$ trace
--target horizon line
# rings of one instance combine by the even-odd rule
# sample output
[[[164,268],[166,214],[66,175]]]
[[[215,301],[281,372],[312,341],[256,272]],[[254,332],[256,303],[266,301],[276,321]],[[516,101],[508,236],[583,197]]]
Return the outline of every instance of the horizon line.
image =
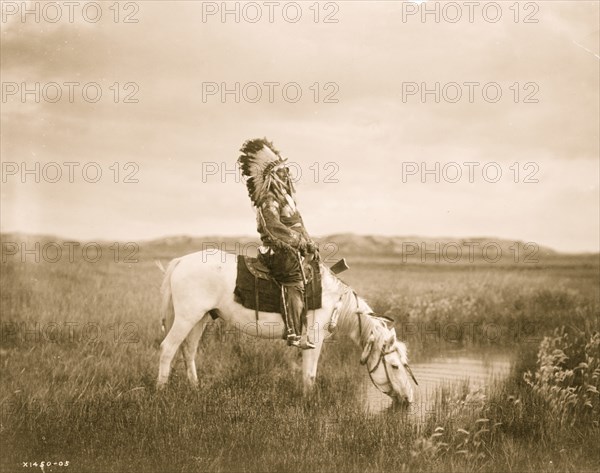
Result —
[[[315,235],[313,239],[317,240],[329,237],[336,236],[370,237],[377,238],[417,238],[442,241],[445,240],[484,240],[527,243],[533,243],[544,249],[549,250],[562,255],[593,255],[600,254],[600,250],[566,251],[556,249],[550,246],[541,244],[537,242],[529,242],[524,239],[506,238],[487,236],[432,236],[412,234],[396,234],[392,235],[382,234],[364,234],[353,232],[337,232],[324,235]],[[195,239],[218,238],[232,238],[260,240],[260,235],[236,234],[206,234],[202,235],[186,234],[170,234],[162,236],[141,238],[132,240],[138,243],[151,243],[172,238],[186,238]],[[117,241],[122,242],[129,241],[132,239],[114,238],[73,238],[51,233],[32,233],[15,230],[8,231],[0,230],[0,238],[4,239],[5,236],[10,234],[29,237],[48,238],[52,238],[65,241],[92,242],[113,242]]]

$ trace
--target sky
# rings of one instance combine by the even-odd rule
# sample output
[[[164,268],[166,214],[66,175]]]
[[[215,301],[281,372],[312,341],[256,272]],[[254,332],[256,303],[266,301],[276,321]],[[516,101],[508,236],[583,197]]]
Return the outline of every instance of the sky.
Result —
[[[280,2],[273,8],[266,2],[228,2],[229,13],[223,17],[222,2],[163,1],[99,2],[99,9],[77,1],[72,11],[60,1],[60,10],[43,2],[28,2],[32,13],[22,16],[21,2],[2,2],[0,148],[2,165],[1,230],[49,234],[78,239],[144,240],[170,235],[255,235],[256,221],[244,183],[233,170],[244,140],[266,136],[293,165],[298,204],[309,232],[316,236],[341,233],[459,237],[485,236],[529,241],[565,252],[600,251],[599,3],[582,1],[515,2],[479,2],[472,12],[464,2]]]

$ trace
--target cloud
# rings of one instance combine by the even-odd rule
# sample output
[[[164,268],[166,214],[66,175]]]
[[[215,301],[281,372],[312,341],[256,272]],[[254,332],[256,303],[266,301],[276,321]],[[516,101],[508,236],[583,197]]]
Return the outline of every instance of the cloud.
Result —
[[[3,228],[50,232],[62,230],[75,237],[143,238],[174,233],[254,233],[254,219],[242,184],[228,175],[204,182],[203,168],[208,162],[232,167],[244,139],[268,135],[304,171],[298,190],[305,219],[315,233],[352,231],[373,233],[484,234],[519,238],[525,233],[561,248],[566,248],[598,249],[598,189],[589,180],[597,168],[599,150],[598,61],[590,51],[597,53],[598,6],[597,2],[542,3],[536,24],[515,23],[509,16],[499,22],[421,22],[418,18],[403,22],[401,2],[341,2],[336,24],[315,23],[306,8],[301,22],[202,22],[202,2],[143,2],[135,24],[114,23],[107,14],[97,25],[84,22],[45,24],[13,22],[2,30],[2,82],[95,82],[104,93],[98,104],[81,100],[22,104],[17,93],[2,105],[2,160],[16,162],[97,162],[109,178],[112,164],[137,163],[140,182],[132,186],[104,180],[94,185],[84,182],[34,186],[13,180],[2,186]],[[399,185],[403,162],[464,162],[470,160],[501,163],[505,172],[512,163],[538,162],[544,180],[535,186],[516,186],[512,183],[465,185]],[[303,94],[298,104],[284,100],[279,85],[274,102],[236,103],[231,93],[224,104],[219,95],[202,98],[203,83],[213,82],[230,88],[256,81],[266,98],[268,82],[299,83]],[[456,81],[466,98],[468,81],[500,83],[503,95],[499,103],[486,101],[478,90],[474,102],[436,103],[435,96],[403,96],[404,83],[430,87]],[[123,103],[125,82],[137,85],[136,103]],[[329,163],[336,163],[338,183],[325,183]],[[324,103],[325,95],[335,89],[324,85],[335,82],[337,103]],[[557,208],[555,222],[539,217]],[[533,91],[538,103],[524,103],[524,97]],[[29,221],[21,217],[23,208],[37,216]],[[473,202],[487,210],[473,217]],[[119,93],[119,104],[114,101],[115,88]]]

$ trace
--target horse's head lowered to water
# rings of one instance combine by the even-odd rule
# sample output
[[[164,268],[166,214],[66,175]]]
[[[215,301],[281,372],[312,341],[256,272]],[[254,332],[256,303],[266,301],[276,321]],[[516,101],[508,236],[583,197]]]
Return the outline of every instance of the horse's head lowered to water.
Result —
[[[367,304],[355,294],[357,305],[358,336],[362,350],[360,362],[366,366],[371,380],[376,387],[396,401],[404,404],[413,403],[413,389],[412,382],[418,384],[408,363],[407,350],[406,345],[398,339],[394,328],[388,328],[388,318],[376,316]]]
[[[406,344],[396,339],[395,329],[391,329],[386,337],[379,335],[371,334],[364,346],[360,362],[366,365],[373,384],[383,392],[401,403],[413,403],[413,391],[412,382],[417,383],[408,364]]]

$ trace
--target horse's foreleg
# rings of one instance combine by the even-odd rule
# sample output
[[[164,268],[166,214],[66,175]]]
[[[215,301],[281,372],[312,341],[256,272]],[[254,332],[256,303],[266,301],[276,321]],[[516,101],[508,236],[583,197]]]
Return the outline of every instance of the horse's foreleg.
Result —
[[[174,323],[169,332],[161,344],[161,350],[158,379],[156,384],[159,388],[163,387],[168,381],[172,361],[180,345],[196,325],[205,315],[206,311],[201,311],[199,315],[187,318],[179,316],[176,311]]]
[[[194,326],[187,337],[181,345],[184,359],[186,366],[188,379],[192,386],[198,386],[198,379],[195,359],[199,342],[208,323],[211,320],[207,313],[201,321]]]
[[[302,355],[303,389],[305,394],[308,394],[313,391],[315,383],[319,358],[322,347],[325,333],[322,331],[315,331],[315,339],[311,340],[317,346],[313,349],[303,350]]]

